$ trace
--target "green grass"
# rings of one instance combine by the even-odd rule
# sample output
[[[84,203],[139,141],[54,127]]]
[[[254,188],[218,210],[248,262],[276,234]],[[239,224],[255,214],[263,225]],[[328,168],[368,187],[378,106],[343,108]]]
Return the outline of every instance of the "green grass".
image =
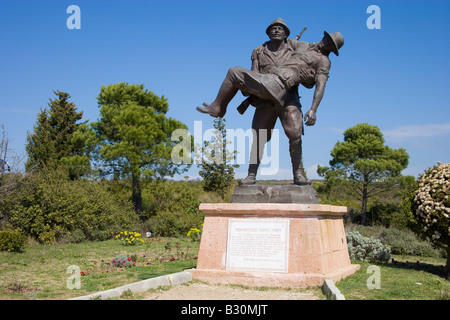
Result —
[[[198,243],[186,238],[159,238],[161,239],[146,240],[145,244],[133,246],[123,246],[119,241],[111,240],[99,242],[83,242],[79,244],[57,244],[28,246],[23,253],[0,252],[0,299],[67,299],[113,288],[149,278],[182,271],[196,266],[198,250]],[[81,277],[81,289],[67,289],[67,279],[72,275],[66,272],[69,266],[78,266],[85,275]],[[136,266],[129,268],[117,268],[110,263],[114,257],[119,255],[132,256],[136,257]],[[172,257],[176,260],[169,261]]]
[[[113,240],[98,242],[85,242],[78,244],[29,245],[23,253],[0,252],[0,299],[65,299],[86,295],[154,277],[177,272],[195,267],[197,262],[198,244],[187,239],[163,238],[152,241],[146,240],[145,245],[126,247]],[[351,262],[362,266],[356,273],[340,281],[336,285],[347,300],[433,300],[450,298],[450,282],[441,276],[445,260],[440,258],[431,258],[408,256],[394,256],[396,263],[375,264],[357,261]],[[85,275],[81,277],[81,289],[67,289],[68,276],[67,267],[77,265]],[[137,265],[128,269],[109,266],[106,264],[120,254],[137,257]],[[367,289],[367,279],[373,275],[366,272],[370,265],[377,265],[380,269],[381,289]],[[169,261],[173,256],[175,260]]]
[[[443,278],[442,274],[445,263],[445,259],[408,256],[393,256],[396,263],[389,262],[382,264],[357,261],[352,261],[352,263],[361,265],[361,268],[354,274],[335,284],[347,300],[434,300],[449,299],[450,287],[450,281]],[[367,281],[374,273],[372,272],[368,273],[368,267],[372,265],[380,267],[380,288],[369,289],[367,285]]]

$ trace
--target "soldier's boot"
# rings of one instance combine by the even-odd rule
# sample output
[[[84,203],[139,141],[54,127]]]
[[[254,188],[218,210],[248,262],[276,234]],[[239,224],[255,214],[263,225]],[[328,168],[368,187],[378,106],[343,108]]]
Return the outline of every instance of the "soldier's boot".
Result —
[[[295,140],[289,140],[289,148],[291,160],[293,171],[294,184],[299,185],[309,185],[312,183],[304,176],[304,172],[302,162],[302,157],[301,138]]]
[[[248,176],[244,179],[238,181],[239,185],[252,185],[256,183],[256,176],[259,164],[251,164],[249,165]]]
[[[238,90],[233,84],[227,75],[220,88],[216,98],[211,104],[203,103],[203,107],[197,107],[196,110],[202,113],[208,114],[213,117],[222,117],[225,115],[227,107],[230,102],[236,94]]]

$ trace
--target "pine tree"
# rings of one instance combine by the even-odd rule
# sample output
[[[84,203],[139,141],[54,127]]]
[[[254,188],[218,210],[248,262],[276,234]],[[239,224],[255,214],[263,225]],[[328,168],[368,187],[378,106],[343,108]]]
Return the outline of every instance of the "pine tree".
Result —
[[[91,134],[93,133],[97,140],[90,139],[93,147],[93,156],[103,170],[103,174],[112,176],[116,179],[131,179],[132,191],[132,198],[136,212],[139,216],[142,206],[141,182],[143,178],[152,179],[164,178],[186,170],[185,166],[175,164],[171,158],[172,149],[176,143],[171,140],[172,132],[177,129],[187,129],[186,125],[181,122],[166,116],[168,109],[168,103],[164,95],[160,97],[149,91],[142,85],[119,83],[101,87],[101,91],[97,98],[100,109],[100,117],[98,121],[91,124]]]
[[[82,118],[83,112],[77,112],[75,104],[67,100],[71,97],[68,93],[58,91],[53,91],[57,98],[49,101],[48,105],[49,109],[42,109],[38,115],[36,123],[32,134],[28,133],[27,137],[26,150],[28,157],[26,165],[27,170],[48,168],[46,169],[55,169],[65,163],[66,165],[72,161],[68,160],[75,155],[79,157],[83,155],[83,146],[72,142],[74,133],[85,123],[78,123]],[[70,177],[75,178],[80,174],[72,170]]]
[[[199,174],[203,179],[203,189],[206,191],[210,191],[217,192],[224,200],[227,189],[234,181],[234,169],[240,166],[236,164],[231,164],[236,157],[236,152],[227,150],[228,141],[226,139],[225,119],[221,118],[215,118],[214,123],[215,135],[211,141],[204,141],[202,149],[202,160],[199,165],[200,169]]]
[[[344,133],[344,142],[337,142],[331,152],[330,167],[318,166],[318,174],[325,177],[329,181],[337,179],[348,183],[353,190],[354,194],[361,202],[361,225],[366,224],[367,203],[369,198],[380,190],[384,186],[380,182],[387,179],[399,176],[401,171],[407,167],[409,156],[404,148],[392,149],[384,144],[385,141],[379,127],[365,123],[361,123],[347,129]]]

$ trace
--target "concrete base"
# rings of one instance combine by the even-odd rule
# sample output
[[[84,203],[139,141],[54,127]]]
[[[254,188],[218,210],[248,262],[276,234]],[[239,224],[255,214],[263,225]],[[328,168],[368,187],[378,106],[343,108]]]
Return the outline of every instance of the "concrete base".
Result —
[[[214,284],[238,284],[252,287],[259,286],[304,288],[311,286],[322,286],[326,278],[337,282],[357,271],[361,267],[350,263],[342,217],[347,211],[346,207],[314,204],[231,203],[225,204],[200,204],[200,210],[205,213],[205,217],[202,236],[198,258],[197,269],[185,270],[191,273],[193,278]],[[228,230],[228,219],[289,219],[288,273],[268,272],[238,271],[227,270],[226,265]]]

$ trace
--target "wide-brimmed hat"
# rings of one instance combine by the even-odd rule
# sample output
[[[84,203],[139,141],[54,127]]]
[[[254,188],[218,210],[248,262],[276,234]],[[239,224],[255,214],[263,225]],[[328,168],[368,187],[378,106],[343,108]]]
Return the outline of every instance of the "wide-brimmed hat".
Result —
[[[344,44],[344,39],[341,33],[337,32],[332,33],[330,34],[326,31],[324,31],[324,36],[325,36],[329,37],[334,45],[334,47],[332,51],[338,56],[339,56],[339,51],[338,51]]]
[[[280,25],[284,28],[286,36],[287,38],[290,34],[290,31],[288,27],[287,26],[286,22],[281,18],[277,18],[268,26],[266,30],[266,34],[269,35],[269,31],[272,26],[276,25]]]

